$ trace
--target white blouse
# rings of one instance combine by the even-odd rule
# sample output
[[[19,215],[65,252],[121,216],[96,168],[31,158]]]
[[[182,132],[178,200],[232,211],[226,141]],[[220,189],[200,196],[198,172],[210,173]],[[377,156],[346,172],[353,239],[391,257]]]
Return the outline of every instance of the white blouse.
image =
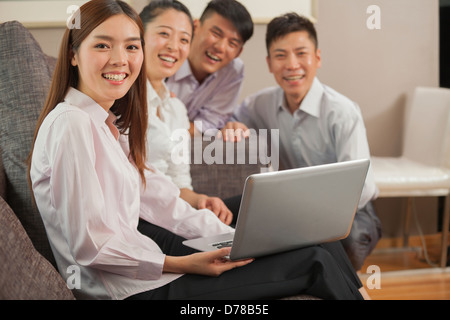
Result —
[[[79,298],[120,299],[165,285],[182,275],[162,272],[165,255],[154,241],[137,231],[139,217],[169,230],[185,238],[191,238],[229,232],[233,230],[224,224],[209,210],[196,210],[179,197],[179,189],[163,175],[157,172],[145,171],[146,187],[141,182],[138,172],[129,159],[127,136],[121,135],[117,141],[118,130],[110,129],[114,117],[89,97],[71,87],[66,97],[45,119],[38,133],[32,159],[31,173],[32,186],[37,205],[43,219],[48,237],[60,272],[64,279],[74,280],[73,268],[79,268],[79,289],[73,289],[75,296]]]
[[[192,190],[192,182],[190,172],[190,138],[189,131],[190,125],[185,105],[179,99],[171,97],[169,91],[163,82],[165,96],[161,99],[148,80],[147,85],[148,117],[147,142],[147,159],[153,166],[166,175],[180,188],[187,188]],[[157,114],[159,108],[159,118]]]

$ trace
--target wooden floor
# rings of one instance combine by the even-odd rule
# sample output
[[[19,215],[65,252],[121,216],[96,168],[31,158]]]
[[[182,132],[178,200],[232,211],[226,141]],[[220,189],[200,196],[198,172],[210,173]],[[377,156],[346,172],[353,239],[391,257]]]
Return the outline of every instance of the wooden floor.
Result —
[[[438,261],[440,246],[439,237],[427,237],[425,242],[426,244],[426,255],[420,239],[411,239],[409,248],[402,248],[396,243],[399,239],[382,239],[377,247],[374,251],[366,260],[365,264],[359,274],[360,278],[372,300],[450,300],[450,267],[444,268],[440,268],[430,264]]]

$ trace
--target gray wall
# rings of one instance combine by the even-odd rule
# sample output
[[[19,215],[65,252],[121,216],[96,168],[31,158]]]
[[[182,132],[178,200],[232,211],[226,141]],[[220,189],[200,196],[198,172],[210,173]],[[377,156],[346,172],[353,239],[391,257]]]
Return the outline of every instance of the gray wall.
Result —
[[[403,122],[403,113],[406,104],[416,86],[439,86],[438,15],[438,0],[428,0],[318,0],[318,18],[317,27],[322,58],[322,66],[318,74],[322,82],[327,84],[359,103],[366,123],[371,150],[374,155],[385,156],[400,156]],[[257,25],[254,36],[245,47],[242,57],[246,65],[246,77],[242,97],[275,82],[268,72],[265,60],[266,52],[264,44],[265,25]],[[381,10],[381,30],[369,30],[366,26],[366,20],[370,15],[365,12],[370,4],[377,4]]]
[[[319,0],[319,14],[317,26],[323,62],[319,75],[321,80],[359,103],[361,107],[366,126],[371,153],[380,156],[397,156],[402,154],[403,120],[404,114],[416,86],[439,87],[439,0]],[[385,235],[398,235],[401,230],[401,220],[404,202],[398,199],[380,199],[375,202],[378,213],[382,219]],[[421,227],[425,233],[432,233],[436,230],[437,208],[436,198],[416,200],[416,204]],[[366,26],[366,21],[370,15],[366,13],[367,6],[377,4],[381,11],[381,30],[369,30]],[[414,224],[411,229],[415,233]]]
[[[439,53],[438,0],[385,0],[381,1],[361,0],[320,0],[318,31],[321,36],[323,64],[320,76],[324,81],[356,101],[361,105],[366,124],[371,150],[374,155],[390,156],[401,155],[402,125],[404,107],[416,86],[439,86]],[[366,8],[371,4],[378,4],[381,10],[381,30],[369,30],[366,26],[367,13]]]

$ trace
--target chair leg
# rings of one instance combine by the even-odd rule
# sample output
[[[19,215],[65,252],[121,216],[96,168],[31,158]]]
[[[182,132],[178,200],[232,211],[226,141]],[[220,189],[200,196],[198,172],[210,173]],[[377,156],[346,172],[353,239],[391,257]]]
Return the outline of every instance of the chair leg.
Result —
[[[408,197],[407,200],[405,215],[404,229],[403,232],[403,247],[405,248],[409,247],[409,242],[410,224],[412,208],[413,202],[412,204],[413,199],[410,197]]]
[[[449,231],[450,223],[450,195],[445,196],[444,214],[443,212],[442,234],[441,255],[441,262],[440,264],[442,268],[446,267],[447,260],[448,240]]]

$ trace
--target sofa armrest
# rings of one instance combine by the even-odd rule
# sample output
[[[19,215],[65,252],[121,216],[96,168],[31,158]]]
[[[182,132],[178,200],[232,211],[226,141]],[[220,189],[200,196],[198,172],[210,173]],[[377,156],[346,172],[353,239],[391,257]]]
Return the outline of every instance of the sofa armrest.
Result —
[[[54,264],[54,260],[41,217],[32,199],[32,193],[29,186],[27,176],[28,167],[26,162],[33,144],[33,140],[36,123],[47,96],[51,81],[55,59],[44,54],[39,44],[27,28],[17,21],[0,22],[0,73],[2,77],[0,84],[0,147],[4,172],[6,179],[5,194],[4,198],[20,221],[37,250]]]
[[[34,247],[32,243],[17,217],[4,199],[0,197],[0,299],[28,300],[41,299],[73,300],[74,296],[67,286],[65,282],[50,262],[45,259]]]

